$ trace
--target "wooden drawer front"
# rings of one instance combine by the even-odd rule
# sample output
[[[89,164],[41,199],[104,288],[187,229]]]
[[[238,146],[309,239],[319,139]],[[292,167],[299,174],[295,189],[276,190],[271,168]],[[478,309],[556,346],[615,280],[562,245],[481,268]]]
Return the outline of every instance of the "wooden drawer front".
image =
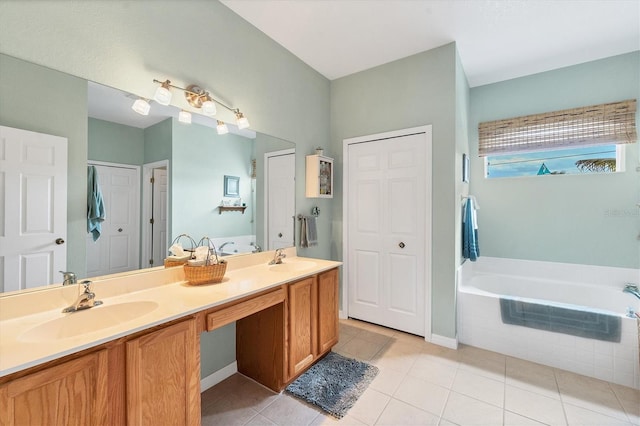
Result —
[[[260,311],[275,305],[279,303],[283,303],[285,299],[285,292],[281,287],[271,292],[242,301],[232,306],[226,307],[210,313],[206,314],[206,330],[210,331],[253,314]]]

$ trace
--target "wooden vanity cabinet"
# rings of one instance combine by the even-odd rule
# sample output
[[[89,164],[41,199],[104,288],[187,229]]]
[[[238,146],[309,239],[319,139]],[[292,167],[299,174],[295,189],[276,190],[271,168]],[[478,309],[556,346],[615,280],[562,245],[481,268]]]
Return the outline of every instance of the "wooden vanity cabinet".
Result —
[[[194,317],[186,320],[109,343],[97,348],[54,361],[51,365],[34,367],[32,374],[28,371],[19,373],[18,377],[0,385],[0,425],[77,425],[81,426],[96,425],[199,425],[201,421],[200,415],[200,356],[199,337]]]
[[[320,357],[330,350],[338,341],[338,268],[289,284],[288,317],[288,356],[289,372],[288,381],[292,380]]]
[[[313,363],[317,354],[317,283],[316,276],[312,276],[293,283],[289,284],[288,295],[288,323],[289,327],[288,342],[289,379],[296,376]]]
[[[126,342],[126,366],[127,424],[132,426],[137,425],[199,425],[201,421],[200,398],[200,357],[199,336],[195,319],[190,319],[158,330]]]
[[[101,350],[18,378],[0,386],[0,425],[97,425],[110,423],[108,395],[108,363],[107,350]]]
[[[334,345],[338,343],[339,335],[339,283],[338,268],[324,272],[318,275],[318,328],[318,355],[321,355],[330,350]]]

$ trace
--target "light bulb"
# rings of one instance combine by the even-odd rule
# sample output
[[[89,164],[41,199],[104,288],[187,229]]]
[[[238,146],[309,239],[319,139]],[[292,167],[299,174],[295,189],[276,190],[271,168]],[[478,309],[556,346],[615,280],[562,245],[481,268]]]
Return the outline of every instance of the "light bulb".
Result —
[[[236,115],[237,120],[236,122],[239,129],[244,129],[249,127],[250,125],[248,119],[244,116],[242,112],[237,112]]]
[[[215,115],[217,111],[215,103],[210,99],[206,99],[202,104],[202,108],[201,106],[202,112],[203,114],[211,116]]]
[[[182,110],[183,111],[180,111],[178,118],[179,122],[186,124],[191,124],[192,120],[192,116],[190,112]]]
[[[218,134],[220,135],[227,134],[229,131],[228,127],[226,125],[223,121],[218,120],[216,129]]]
[[[141,98],[136,100],[132,106],[132,109],[139,114],[144,115],[148,115],[150,110],[150,104],[144,99]]]
[[[163,86],[158,87],[155,92],[154,97],[155,101],[162,105],[169,105],[172,97],[172,94],[169,89],[169,82],[168,80],[161,85]]]

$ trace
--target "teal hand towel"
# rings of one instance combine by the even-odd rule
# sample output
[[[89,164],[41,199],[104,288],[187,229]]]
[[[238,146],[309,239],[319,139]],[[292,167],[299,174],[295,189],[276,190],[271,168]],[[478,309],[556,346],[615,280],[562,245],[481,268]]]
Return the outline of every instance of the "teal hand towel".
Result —
[[[478,235],[477,217],[473,200],[470,196],[467,200],[464,208],[462,230],[462,252],[463,258],[468,259],[475,262],[479,256]]]
[[[105,219],[105,209],[104,202],[98,181],[98,175],[95,166],[88,166],[88,180],[87,203],[87,232],[92,234],[93,241],[97,241],[101,234],[101,227],[102,223]]]

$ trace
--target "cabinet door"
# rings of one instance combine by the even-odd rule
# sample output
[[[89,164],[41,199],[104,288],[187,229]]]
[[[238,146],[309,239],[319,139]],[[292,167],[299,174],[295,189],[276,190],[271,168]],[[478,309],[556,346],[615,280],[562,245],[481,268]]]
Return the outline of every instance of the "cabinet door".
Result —
[[[0,425],[99,425],[109,423],[107,406],[108,364],[107,350],[102,350],[14,380],[0,387]]]
[[[338,320],[338,304],[339,300],[338,287],[338,270],[335,269],[322,273],[318,277],[318,346],[319,354],[325,353],[338,342],[339,325]]]
[[[126,342],[127,410],[128,425],[199,425],[201,421],[200,414],[200,372],[199,339],[195,319],[190,319]]]
[[[317,302],[316,281],[315,277],[310,277],[289,285],[289,360],[289,377],[291,378],[297,375],[313,362],[317,353]]]

